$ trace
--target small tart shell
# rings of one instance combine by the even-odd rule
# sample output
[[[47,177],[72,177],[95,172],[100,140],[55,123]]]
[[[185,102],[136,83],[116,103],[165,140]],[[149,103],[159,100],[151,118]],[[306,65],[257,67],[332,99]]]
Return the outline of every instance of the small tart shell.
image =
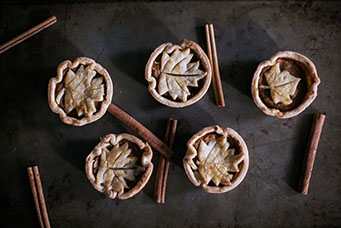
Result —
[[[111,102],[113,94],[113,86],[111,78],[107,70],[93,60],[89,58],[85,57],[78,57],[73,63],[69,60],[63,61],[57,68],[57,76],[50,79],[48,87],[48,102],[51,109],[55,113],[59,114],[61,121],[67,124],[77,126],[81,126],[95,121],[102,117],[105,113],[108,107]],[[59,106],[56,101],[56,86],[64,80],[64,77],[69,69],[77,69],[79,65],[90,66],[90,68],[96,71],[100,75],[104,78],[105,86],[105,96],[103,101],[101,101],[100,109],[96,111],[94,115],[89,118],[85,116],[80,119],[69,116],[62,107]]]
[[[154,50],[149,59],[146,66],[145,71],[145,78],[149,84],[148,89],[152,96],[159,102],[170,107],[179,108],[183,107],[188,106],[200,100],[206,93],[209,87],[211,82],[212,72],[211,66],[209,60],[207,56],[200,46],[196,43],[192,41],[188,40],[183,40],[180,45],[175,45],[171,43],[166,43],[162,44]],[[190,48],[192,52],[194,52],[196,57],[197,57],[207,74],[203,79],[202,85],[198,92],[188,100],[184,102],[171,100],[159,94],[157,90],[157,86],[158,82],[156,78],[152,75],[152,71],[153,65],[158,56],[162,54],[164,50],[174,50],[175,48],[179,48],[183,49],[186,48]]]
[[[320,84],[320,80],[317,74],[317,71],[315,66],[311,60],[301,54],[295,52],[289,51],[283,51],[275,54],[268,60],[261,62],[255,72],[253,77],[252,84],[252,93],[253,99],[258,108],[260,108],[265,114],[281,118],[290,118],[296,116],[302,112],[313,102],[317,95],[318,85]],[[270,67],[276,64],[277,60],[282,58],[292,60],[298,62],[304,66],[309,74],[305,77],[311,77],[312,81],[311,85],[308,86],[306,94],[302,103],[295,108],[291,110],[287,111],[280,111],[279,109],[275,108],[268,107],[262,100],[260,96],[259,89],[259,81],[264,68]]]
[[[214,126],[206,127],[191,137],[187,144],[187,152],[183,160],[184,169],[190,181],[196,186],[200,186],[205,191],[211,193],[224,193],[230,191],[239,185],[243,180],[248,170],[249,164],[249,157],[248,150],[246,144],[241,136],[237,132],[230,128],[222,128],[216,125]],[[194,146],[196,142],[210,133],[215,133],[219,135],[226,136],[233,139],[240,147],[240,153],[244,153],[244,157],[243,161],[239,165],[239,172],[235,174],[235,175],[231,181],[232,185],[228,186],[209,186],[204,184],[199,174],[195,173],[198,168],[194,161],[197,156],[197,150]]]
[[[116,198],[121,199],[127,199],[135,195],[140,192],[150,179],[153,169],[153,165],[151,161],[153,154],[152,150],[148,143],[145,143],[136,137],[129,134],[124,133],[120,134],[109,134],[105,136],[86,158],[85,167],[86,173],[89,180],[92,185],[96,190],[100,192],[104,192],[108,197],[112,199]],[[96,157],[101,156],[101,150],[111,144],[114,145],[118,144],[122,139],[128,141],[136,145],[140,150],[144,151],[141,156],[140,160],[142,165],[146,169],[142,175],[135,185],[130,189],[125,189],[124,193],[120,195],[115,191],[112,190],[108,191],[101,185],[96,184],[96,175],[93,171],[94,169],[95,161]]]

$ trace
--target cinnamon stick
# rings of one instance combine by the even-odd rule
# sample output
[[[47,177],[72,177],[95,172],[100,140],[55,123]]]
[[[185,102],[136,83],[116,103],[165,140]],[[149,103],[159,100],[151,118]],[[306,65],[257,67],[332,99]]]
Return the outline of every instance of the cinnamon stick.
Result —
[[[167,181],[169,166],[170,162],[163,157],[165,156],[160,155],[158,163],[154,187],[154,200],[158,203],[164,203],[165,201],[165,193]],[[166,131],[165,133],[164,142],[171,148],[172,148],[176,130],[177,122],[178,121],[171,118],[170,117],[167,121]]]
[[[211,63],[213,70],[213,82],[214,86],[213,87],[216,91],[215,93],[217,94],[218,102],[216,99],[217,106],[220,107],[225,107],[225,103],[224,96],[222,88],[220,74],[219,70],[219,66],[217,54],[215,38],[213,24],[210,24],[208,25],[209,29],[209,33],[211,48],[211,53],[212,59]]]
[[[164,157],[165,156],[160,155],[159,158],[158,163],[155,180],[154,187],[154,198],[155,202],[160,203],[162,202],[162,189],[164,173],[165,169],[165,165],[166,161]],[[164,143],[168,144],[170,128],[171,124],[171,120],[170,117],[167,121],[166,129],[164,139]]]
[[[213,60],[212,51],[211,42],[209,26],[207,23],[205,26],[206,41],[207,47],[207,52],[210,62],[210,63],[213,69]],[[212,68],[212,82],[214,94],[215,99],[217,107],[218,106],[220,106],[219,97],[217,89],[215,76],[214,71]]]
[[[299,184],[298,191],[304,195],[307,195],[311,176],[315,158],[318,146],[319,140],[321,135],[324,122],[326,116],[324,114],[316,113],[318,114],[314,114],[314,116],[312,126],[310,132],[308,143],[306,149],[301,175]]]
[[[168,160],[165,161],[165,166],[163,179],[162,188],[162,192],[161,203],[165,204],[165,195],[167,183],[168,174],[170,163],[170,161]],[[172,120],[171,127],[169,135],[168,146],[171,148],[173,148],[174,141],[177,125],[177,120],[173,119]]]
[[[46,228],[50,228],[50,224],[48,216],[47,211],[46,205],[43,192],[42,186],[39,173],[38,166],[34,166],[33,169],[34,176],[36,184],[38,194],[39,202],[40,200],[40,205],[43,217],[43,220]]]
[[[147,141],[150,145],[152,147],[161,154],[168,160],[170,159],[173,153],[173,151],[164,143],[149,130],[136,120],[117,106],[113,104],[109,104],[108,111],[114,116],[128,127],[137,134],[145,141]]]
[[[51,17],[37,25],[23,33],[14,38],[0,46],[0,54],[22,42],[36,34],[46,28],[47,28],[57,22],[57,18],[54,16]]]
[[[40,208],[39,203],[37,191],[35,182],[34,175],[32,169],[32,167],[28,167],[27,169],[30,183],[31,188],[34,201],[38,218],[39,222],[41,228],[44,228],[44,226],[43,222]]]

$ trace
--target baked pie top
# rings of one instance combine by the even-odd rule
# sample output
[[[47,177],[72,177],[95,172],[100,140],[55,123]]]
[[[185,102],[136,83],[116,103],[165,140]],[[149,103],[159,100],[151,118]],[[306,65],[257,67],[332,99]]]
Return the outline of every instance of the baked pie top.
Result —
[[[287,51],[283,52],[278,52],[268,60],[261,63],[258,67],[254,75],[252,85],[252,92],[253,98],[257,106],[264,112],[269,115],[276,116],[280,118],[289,118],[298,114],[311,104],[317,95],[317,87],[320,82],[314,64],[306,57],[298,53]]]
[[[145,185],[148,181],[152,173],[153,165],[151,162],[152,156],[152,151],[148,143],[144,143],[134,136],[127,134],[118,134],[120,135],[109,134],[101,140],[101,141],[86,158],[86,171],[88,178],[95,189],[106,194],[110,198],[128,199],[138,193]]]
[[[237,186],[242,181],[246,174],[248,167],[248,151],[245,143],[238,133],[229,128],[221,128],[218,126],[211,126],[204,129],[193,136],[187,143],[188,149],[183,161],[185,170],[187,175],[193,184],[197,186],[201,186],[205,191],[212,193],[223,193],[231,190]]]
[[[179,45],[174,45],[170,43],[166,43],[159,46],[152,54],[147,64],[145,73],[146,79],[149,83],[148,89],[155,99],[168,106],[175,107],[183,107],[192,104],[200,99],[206,92],[209,86],[211,79],[211,67],[208,59],[206,55],[199,45],[192,41],[185,40]]]
[[[48,94],[49,100],[49,104],[52,110],[60,115],[61,120],[65,123],[80,126],[94,121],[103,116],[112,98],[112,82],[109,73],[101,66],[93,60],[85,57],[80,57],[73,62],[66,60],[59,65],[57,69],[57,76],[49,81],[49,89]]]

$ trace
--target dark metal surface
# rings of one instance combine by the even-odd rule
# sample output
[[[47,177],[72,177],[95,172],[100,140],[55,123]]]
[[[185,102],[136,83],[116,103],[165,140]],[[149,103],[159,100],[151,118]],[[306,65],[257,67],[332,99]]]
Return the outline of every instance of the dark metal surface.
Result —
[[[266,227],[341,226],[340,209],[340,138],[341,30],[340,3],[236,2],[192,2],[107,3],[14,5],[0,5],[0,44],[8,40],[52,15],[56,15],[59,21],[53,26],[6,52],[0,56],[0,116],[1,207],[6,210],[0,214],[2,227],[37,227],[38,224],[25,167],[35,164],[39,165],[49,214],[52,227]],[[114,83],[114,102],[163,139],[167,117],[172,117],[179,120],[174,157],[171,164],[165,205],[157,205],[151,200],[155,173],[141,193],[129,200],[110,200],[95,190],[87,180],[84,169],[84,160],[101,137],[109,133],[131,132],[108,113],[98,121],[83,127],[74,127],[63,124],[49,108],[47,102],[47,85],[50,77],[55,76],[57,64],[66,59],[74,60],[78,56],[86,56],[96,60],[109,71]],[[214,24],[223,86],[227,107],[219,108],[214,104],[212,88],[198,103],[186,108],[174,109],[158,104],[147,91],[147,84],[144,78],[144,68],[150,53],[161,43],[170,41],[177,43],[185,38],[195,41],[205,48],[204,24],[209,22]],[[267,116],[258,109],[250,97],[251,78],[259,62],[268,58],[278,50],[292,50],[304,54],[315,63],[321,80],[318,97],[307,110],[295,118],[283,120]],[[239,132],[248,145],[250,156],[250,166],[248,174],[239,187],[228,193],[217,195],[204,192],[189,181],[182,167],[182,158],[186,151],[186,141],[201,128],[214,124],[230,127]],[[314,112],[327,112],[327,117],[316,158],[308,196],[303,196],[295,191],[312,118]],[[156,165],[158,154],[154,153],[153,161]]]

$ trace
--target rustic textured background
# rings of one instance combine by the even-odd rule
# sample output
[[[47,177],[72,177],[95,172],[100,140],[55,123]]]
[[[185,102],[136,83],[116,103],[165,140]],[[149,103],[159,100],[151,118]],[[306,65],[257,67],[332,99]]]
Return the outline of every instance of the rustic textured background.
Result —
[[[0,55],[0,120],[0,163],[1,207],[7,211],[0,213],[2,227],[37,227],[38,224],[25,167],[35,164],[39,166],[52,227],[245,227],[272,227],[341,226],[340,199],[340,148],[341,20],[341,4],[337,2],[320,3],[290,2],[202,2],[198,1],[182,2],[122,2],[74,3],[67,1],[46,4],[42,1],[30,1],[36,4],[24,4],[20,1],[6,1],[0,4],[0,44],[8,40],[52,15],[57,15],[58,23],[21,44]],[[55,75],[57,65],[65,59],[73,60],[80,56],[86,56],[96,60],[109,71],[114,83],[114,94],[113,101],[163,139],[167,117],[172,117],[179,120],[174,157],[170,168],[166,204],[157,206],[152,199],[154,174],[145,188],[136,197],[124,201],[108,199],[94,189],[86,178],[84,167],[85,158],[102,136],[110,133],[131,132],[108,113],[98,121],[83,127],[74,127],[63,124],[49,108],[47,102],[47,81]],[[147,84],[144,78],[144,68],[150,53],[160,44],[168,41],[177,43],[186,38],[197,42],[205,49],[204,23],[214,23],[223,87],[227,105],[224,109],[214,106],[212,88],[201,101],[187,108],[174,109],[158,104],[147,91]],[[250,97],[251,78],[259,62],[266,59],[279,50],[292,50],[304,54],[315,63],[321,80],[318,97],[307,110],[295,118],[283,120],[267,116],[258,109]],[[186,151],[186,142],[195,133],[204,127],[216,124],[232,128],[240,133],[248,145],[250,156],[250,166],[248,174],[240,186],[229,193],[218,195],[209,194],[194,186],[185,175],[182,165],[182,158]],[[315,112],[327,112],[327,117],[317,155],[308,196],[295,192],[312,116]],[[154,165],[159,155],[154,153]]]

